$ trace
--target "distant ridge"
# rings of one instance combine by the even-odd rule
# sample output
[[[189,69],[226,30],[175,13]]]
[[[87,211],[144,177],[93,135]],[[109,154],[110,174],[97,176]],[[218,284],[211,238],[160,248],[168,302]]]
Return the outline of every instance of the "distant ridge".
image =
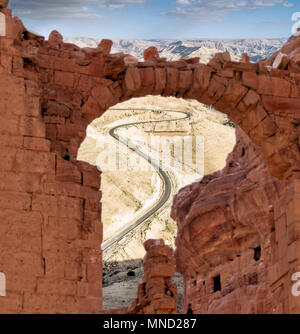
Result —
[[[209,39],[187,40],[159,40],[155,39],[151,40],[136,40],[114,39],[114,43],[112,51],[113,53],[122,52],[130,54],[142,60],[143,56],[143,51],[150,46],[156,46],[160,53],[161,57],[166,57],[170,60],[176,60],[181,58],[200,57],[202,63],[207,63],[215,53],[228,51],[230,53],[233,60],[239,60],[244,52],[250,56],[251,61],[257,61],[271,56],[284,45],[287,40],[286,38],[279,38],[277,39]],[[64,38],[65,42],[73,43],[81,47],[96,47],[101,39],[82,37],[75,37],[73,38]]]

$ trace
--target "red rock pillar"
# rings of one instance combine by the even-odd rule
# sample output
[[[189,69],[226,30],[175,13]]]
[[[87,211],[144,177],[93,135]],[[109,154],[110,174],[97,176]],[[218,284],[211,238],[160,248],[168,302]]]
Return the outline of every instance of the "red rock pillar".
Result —
[[[165,245],[163,240],[148,240],[143,244],[147,252],[144,258],[144,275],[142,284],[139,285],[138,292],[138,297],[131,305],[128,310],[128,314],[176,314],[177,298],[177,290],[176,285],[172,282],[172,278],[175,272],[175,260],[173,252],[173,249]]]

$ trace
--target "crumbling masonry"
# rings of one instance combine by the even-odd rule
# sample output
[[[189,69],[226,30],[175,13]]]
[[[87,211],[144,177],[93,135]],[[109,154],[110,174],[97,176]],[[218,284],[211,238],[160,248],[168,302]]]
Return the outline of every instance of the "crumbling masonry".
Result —
[[[103,40],[97,48],[81,48],[64,42],[60,34],[54,31],[47,40],[28,31],[17,17],[12,17],[6,1],[0,1],[1,22],[0,53],[0,252],[0,272],[6,276],[6,296],[0,296],[0,313],[101,313],[102,254],[100,248],[102,240],[100,174],[97,168],[76,160],[78,148],[85,137],[87,125],[100,116],[110,107],[122,101],[150,94],[195,99],[224,113],[238,125],[237,134],[238,141],[223,170],[207,176],[203,180],[182,189],[174,200],[172,215],[178,225],[175,256],[177,270],[183,274],[185,283],[182,312],[208,313],[300,313],[300,298],[292,295],[292,275],[300,270],[300,85],[300,37],[293,36],[283,48],[270,59],[250,64],[246,54],[240,62],[232,62],[228,53],[217,54],[206,66],[196,58],[170,62],[160,58],[154,47],[145,51],[145,61],[140,62],[130,55],[110,54],[111,41]],[[149,293],[153,280],[146,283],[150,303],[138,303],[145,297],[142,293],[128,312],[174,312],[173,306],[177,290],[170,286],[170,305],[161,304]],[[168,260],[172,264],[172,254],[167,252]],[[146,261],[156,261],[147,254]],[[167,277],[162,287],[169,282]]]

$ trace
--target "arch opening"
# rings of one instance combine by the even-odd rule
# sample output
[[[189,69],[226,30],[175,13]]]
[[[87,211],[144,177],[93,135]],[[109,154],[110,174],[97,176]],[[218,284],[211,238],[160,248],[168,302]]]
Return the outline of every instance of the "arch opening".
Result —
[[[105,310],[127,307],[136,296],[137,286],[142,276],[142,260],[145,254],[143,244],[146,240],[163,238],[167,244],[174,248],[177,228],[170,215],[173,198],[180,189],[196,181],[200,181],[204,175],[210,174],[224,168],[228,154],[231,153],[236,141],[235,128],[226,115],[196,101],[171,97],[153,96],[146,96],[118,104],[107,110],[100,118],[95,120],[89,125],[86,138],[79,149],[77,158],[99,167],[102,171],[101,180],[103,236],[103,306]],[[157,161],[169,180],[170,193],[159,208],[157,205],[164,196],[166,184],[156,167]],[[175,279],[179,288],[179,309],[181,305],[183,283],[180,274],[176,273]],[[135,149],[147,155],[148,160],[129,149],[134,144]],[[111,291],[112,284],[119,284],[118,293]],[[130,142],[118,142],[127,138]],[[133,231],[129,229],[139,223]],[[128,275],[129,271],[135,275]]]

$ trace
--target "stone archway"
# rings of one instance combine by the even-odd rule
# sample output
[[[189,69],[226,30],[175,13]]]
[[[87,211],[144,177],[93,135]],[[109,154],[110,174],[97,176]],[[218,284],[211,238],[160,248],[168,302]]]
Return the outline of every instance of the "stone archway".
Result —
[[[274,199],[274,216],[270,215],[271,225],[275,220],[276,230],[280,232],[273,243],[274,249],[270,250],[274,264],[267,271],[276,282],[270,282],[264,277],[266,284],[275,284],[273,298],[284,298],[285,312],[299,312],[299,303],[288,295],[289,272],[296,269],[299,259],[297,230],[299,195],[299,80],[298,50],[300,39],[294,37],[271,59],[254,64],[244,57],[241,62],[232,62],[227,53],[218,54],[206,65],[199,63],[199,58],[169,62],[159,58],[155,49],[146,50],[144,62],[139,62],[131,56],[122,54],[110,54],[111,42],[104,39],[96,49],[81,49],[74,45],[64,43],[59,33],[52,31],[48,41],[27,31],[17,18],[11,18],[9,10],[4,10],[9,32],[1,44],[1,64],[5,72],[1,79],[2,88],[7,90],[7,100],[3,106],[3,151],[6,163],[2,166],[1,187],[20,201],[6,201],[0,205],[3,235],[10,235],[9,242],[2,241],[0,250],[3,255],[0,261],[0,270],[5,273],[7,280],[7,303],[1,304],[0,312],[61,313],[101,313],[101,252],[99,248],[102,239],[99,172],[96,168],[76,160],[78,148],[84,138],[87,125],[116,103],[135,97],[149,95],[173,96],[196,99],[202,103],[212,105],[218,110],[227,114],[248,135],[241,135],[241,141],[248,142],[244,150],[257,150],[249,142],[248,136],[261,150],[259,159],[265,160],[269,173],[282,183],[279,198]],[[199,193],[199,188],[192,186],[181,192],[179,196],[183,196],[180,217],[173,214],[178,223],[187,226],[185,217]],[[218,181],[220,177],[230,174],[231,162],[221,174],[208,176],[200,188]],[[194,275],[197,264],[191,256],[191,270],[182,269],[188,280]],[[194,250],[184,240],[181,254],[188,254]],[[242,174],[242,179],[252,178],[255,165]],[[283,254],[277,254],[278,247],[289,253],[290,263]],[[202,211],[197,209],[188,223],[193,222]],[[256,175],[271,177],[267,172],[262,173],[258,168]],[[226,198],[221,204],[226,208]],[[288,233],[292,235],[291,240],[287,240]],[[187,299],[191,290],[186,290]],[[239,152],[240,157],[248,154]]]
[[[287,150],[297,152],[297,126],[292,125],[298,118],[294,111],[298,106],[297,96],[299,95],[297,81],[290,71],[280,69],[286,60],[282,53],[293,44],[295,48],[300,43],[296,40],[291,42],[281,50],[276,59],[270,62],[275,66],[265,65],[263,62],[256,64],[245,61],[238,63],[230,61],[229,53],[217,54],[208,65],[200,64],[198,59],[182,60],[174,62],[168,62],[153,58],[144,62],[136,63],[130,57],[128,64],[123,56],[115,56],[111,61],[119,66],[105,65],[103,74],[108,80],[104,82],[102,87],[96,84],[90,90],[88,99],[82,109],[84,119],[91,120],[119,101],[124,101],[131,98],[153,94],[153,95],[172,96],[197,99],[200,103],[214,106],[217,110],[228,114],[230,119],[240,126],[256,145],[261,147],[267,160],[267,164],[271,174],[276,177],[283,178],[287,172],[291,172],[298,161],[297,154],[288,154]],[[289,115],[289,121],[283,121],[282,113],[286,110]],[[277,142],[281,142],[281,149],[284,145],[289,150],[279,149]],[[279,125],[285,122],[285,130]]]

